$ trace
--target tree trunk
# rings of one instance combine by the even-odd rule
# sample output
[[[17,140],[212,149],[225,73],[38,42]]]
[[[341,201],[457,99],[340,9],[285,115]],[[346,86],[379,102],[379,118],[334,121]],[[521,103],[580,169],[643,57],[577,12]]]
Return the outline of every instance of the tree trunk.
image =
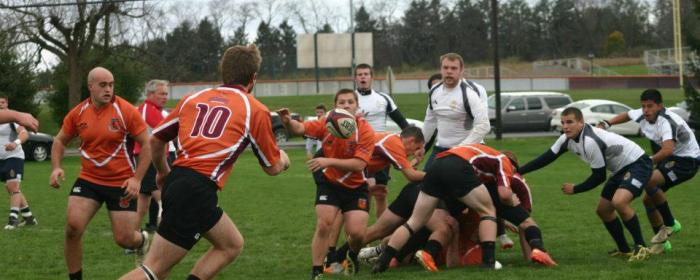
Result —
[[[69,65],[69,84],[68,109],[69,111],[78,104],[81,100],[81,90],[82,82],[81,77],[83,72],[77,57],[76,55],[68,55]]]

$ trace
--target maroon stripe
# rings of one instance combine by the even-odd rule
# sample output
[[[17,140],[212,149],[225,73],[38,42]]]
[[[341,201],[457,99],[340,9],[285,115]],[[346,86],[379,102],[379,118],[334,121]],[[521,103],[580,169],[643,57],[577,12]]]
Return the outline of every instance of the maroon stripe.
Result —
[[[237,159],[240,155],[243,152],[250,142],[248,138],[245,138],[239,146],[233,153],[233,154],[230,158],[226,159],[219,169],[217,173],[213,174],[213,178],[215,181],[217,177],[226,170],[227,170],[235,163]]]

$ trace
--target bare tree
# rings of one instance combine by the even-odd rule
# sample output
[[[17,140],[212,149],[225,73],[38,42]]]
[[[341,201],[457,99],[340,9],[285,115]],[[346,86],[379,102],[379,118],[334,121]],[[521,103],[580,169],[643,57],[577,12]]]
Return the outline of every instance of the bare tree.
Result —
[[[127,19],[136,19],[143,18],[151,11],[152,7],[144,1],[108,1],[89,3],[84,0],[76,0],[69,5],[60,6],[56,5],[44,5],[45,1],[33,1],[28,6],[26,1],[4,1],[0,6],[4,20],[10,23],[9,28],[16,31],[18,35],[13,44],[17,45],[26,44],[33,44],[38,48],[38,52],[47,51],[55,55],[69,67],[69,106],[73,106],[80,102],[81,94],[81,81],[89,67],[109,57],[113,43],[126,40],[122,35],[130,33],[125,30]],[[0,30],[1,33],[9,30]]]

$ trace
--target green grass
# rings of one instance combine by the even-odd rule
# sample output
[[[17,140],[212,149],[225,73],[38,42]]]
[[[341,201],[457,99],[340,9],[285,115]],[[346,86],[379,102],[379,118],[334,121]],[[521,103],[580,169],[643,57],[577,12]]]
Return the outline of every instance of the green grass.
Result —
[[[553,269],[540,268],[522,260],[518,249],[497,252],[497,259],[506,266],[501,272],[485,272],[472,268],[446,270],[436,274],[427,273],[414,266],[394,270],[378,276],[369,275],[369,267],[363,265],[361,273],[356,279],[465,279],[470,278],[485,279],[691,279],[695,277],[697,262],[700,256],[700,221],[697,217],[697,178],[674,189],[668,196],[675,215],[683,224],[683,231],[673,238],[674,251],[669,255],[656,256],[643,264],[631,264],[623,260],[610,258],[605,253],[615,246],[594,212],[601,187],[584,194],[564,196],[559,188],[563,182],[581,182],[591,170],[573,155],[567,154],[548,167],[526,176],[532,188],[534,203],[534,217],[541,226],[547,247],[560,265]],[[242,254],[235,263],[225,268],[217,279],[305,279],[310,273],[310,242],[315,223],[313,204],[315,189],[310,173],[305,169],[303,150],[291,150],[290,154],[293,165],[287,172],[277,177],[265,176],[253,156],[246,152],[241,156],[225,188],[219,195],[219,204],[232,218],[244,236],[246,244]],[[22,189],[39,221],[38,227],[9,231],[0,231],[0,247],[3,251],[1,279],[65,279],[66,271],[62,252],[66,202],[70,187],[79,171],[79,158],[65,158],[64,166],[68,177],[60,191],[48,187],[49,163],[27,162]],[[84,274],[86,279],[114,279],[133,268],[133,262],[113,241],[106,212],[103,208],[94,218],[84,236]],[[532,159],[552,145],[554,138],[529,138],[488,142],[495,148],[515,150],[522,162]],[[183,279],[197,260],[208,247],[208,242],[204,241],[199,243],[183,261],[175,267],[171,275],[171,279]],[[652,237],[640,200],[636,200],[633,205],[640,217],[646,240]],[[406,182],[399,173],[394,171],[390,191],[392,199]],[[645,148],[647,141],[636,138]]]

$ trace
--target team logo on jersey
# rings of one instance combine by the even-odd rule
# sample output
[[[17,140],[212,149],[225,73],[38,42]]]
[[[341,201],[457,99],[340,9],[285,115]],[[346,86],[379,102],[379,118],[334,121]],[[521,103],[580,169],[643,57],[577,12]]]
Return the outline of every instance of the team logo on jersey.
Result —
[[[115,132],[121,131],[122,129],[121,123],[120,123],[118,118],[112,118],[109,125],[109,130]]]
[[[327,201],[327,195],[320,195],[319,197],[319,201]]]
[[[458,107],[456,100],[455,102],[454,100],[450,102],[449,107],[453,109],[457,108],[457,105]]]
[[[675,163],[675,161],[670,161],[666,163],[665,166],[665,167],[669,169],[674,167]]]
[[[358,199],[358,208],[361,209],[366,209],[367,207],[367,200],[363,198],[359,198],[361,199]]]
[[[11,169],[9,172],[9,176],[10,178],[14,178],[16,177],[16,173],[14,169]]]
[[[195,240],[199,240],[201,238],[201,234],[200,233],[196,233],[194,237]]]
[[[626,180],[630,179],[631,175],[631,174],[630,172],[626,172],[623,178],[625,180]]]
[[[130,203],[130,200],[123,196],[121,198],[120,196],[119,207],[124,208],[124,209],[129,207]]]

